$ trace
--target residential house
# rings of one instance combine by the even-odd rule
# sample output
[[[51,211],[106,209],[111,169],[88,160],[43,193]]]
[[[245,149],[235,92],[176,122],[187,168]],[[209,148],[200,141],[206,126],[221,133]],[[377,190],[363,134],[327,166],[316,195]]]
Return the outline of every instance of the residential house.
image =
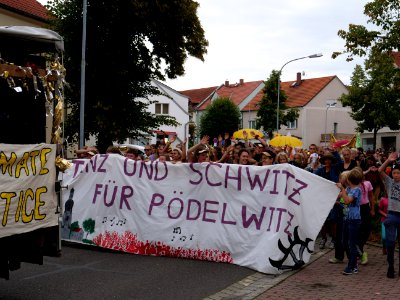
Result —
[[[0,26],[26,26],[41,27],[45,27],[48,19],[47,13],[47,9],[41,4],[35,0],[0,0]]]
[[[199,124],[201,115],[212,101],[218,98],[229,98],[234,104],[238,106],[242,116],[240,122],[239,127],[244,128],[255,128],[255,124],[256,110],[249,110],[244,108],[254,99],[260,99],[261,92],[264,86],[264,84],[262,80],[250,82],[246,82],[241,78],[238,83],[230,84],[229,81],[225,81],[225,83],[216,88],[208,97],[203,99],[197,106],[195,109],[196,115],[195,119],[197,124]],[[187,91],[183,92],[186,96],[191,94]]]
[[[151,81],[152,85],[158,89],[163,94],[151,96],[149,100],[153,102],[148,108],[148,112],[158,115],[168,115],[174,117],[180,124],[178,127],[163,125],[158,128],[155,128],[151,134],[149,134],[147,138],[138,140],[132,139],[128,139],[127,143],[132,144],[139,144],[155,143],[159,140],[164,139],[168,139],[168,135],[176,135],[177,137],[176,143],[181,143],[184,139],[188,138],[189,125],[190,121],[189,104],[189,98],[157,80],[152,79]]]
[[[301,138],[305,147],[312,143],[319,145],[325,145],[325,142],[329,143],[329,137],[331,133],[340,138],[347,138],[353,136],[356,124],[349,115],[350,109],[344,108],[338,100],[343,93],[347,93],[347,89],[337,76],[332,76],[309,79],[301,79],[301,73],[297,73],[296,80],[281,83],[281,88],[285,93],[287,97],[286,104],[289,107],[295,107],[299,109],[299,118],[294,122],[282,126],[278,133],[285,135],[289,133],[293,136]],[[263,95],[264,82],[262,80],[249,82],[240,79],[238,83],[231,84],[227,81],[222,85],[218,87],[198,104],[195,110],[196,115],[195,119],[197,124],[199,124],[199,116],[214,99],[221,97],[229,97],[239,108],[242,115],[240,127],[245,128],[255,128],[256,119],[258,107],[257,106]],[[181,92],[188,96],[195,94],[195,90],[191,90]],[[275,115],[270,118],[277,119]]]

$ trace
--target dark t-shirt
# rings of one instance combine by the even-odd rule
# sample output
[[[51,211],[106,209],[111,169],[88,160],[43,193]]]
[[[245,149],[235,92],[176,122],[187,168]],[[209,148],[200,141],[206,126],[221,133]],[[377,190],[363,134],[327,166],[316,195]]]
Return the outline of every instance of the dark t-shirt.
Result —
[[[346,169],[344,166],[344,162],[342,162],[338,163],[338,168],[340,173],[342,173],[342,172],[351,170],[356,167],[357,167],[357,162],[355,160],[351,160],[350,164]]]

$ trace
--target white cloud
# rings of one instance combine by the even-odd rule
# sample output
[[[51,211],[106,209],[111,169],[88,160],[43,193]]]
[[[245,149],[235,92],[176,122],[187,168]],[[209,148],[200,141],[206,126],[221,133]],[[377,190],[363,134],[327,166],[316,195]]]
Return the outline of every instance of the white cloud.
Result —
[[[284,67],[282,75],[282,80],[294,80],[297,72],[305,72],[307,78],[336,75],[345,83],[349,83],[356,62],[362,63],[362,58],[350,63],[346,62],[344,57],[340,57],[335,60],[331,59],[332,52],[344,49],[344,41],[336,35],[339,29],[347,29],[349,24],[353,23],[366,25],[366,18],[363,14],[364,6],[368,1],[346,1],[342,0],[330,1],[317,1],[313,0],[303,1],[227,0],[199,0],[200,6],[198,14],[210,44],[204,63],[194,58],[189,58],[185,65],[186,75],[174,80],[167,80],[167,84],[175,89],[180,90],[218,85],[227,79],[232,82],[237,82],[241,77],[246,81],[267,79],[273,69],[279,70],[285,62],[295,58],[306,56],[316,53],[323,53],[324,57],[313,59],[306,59],[293,62]]]

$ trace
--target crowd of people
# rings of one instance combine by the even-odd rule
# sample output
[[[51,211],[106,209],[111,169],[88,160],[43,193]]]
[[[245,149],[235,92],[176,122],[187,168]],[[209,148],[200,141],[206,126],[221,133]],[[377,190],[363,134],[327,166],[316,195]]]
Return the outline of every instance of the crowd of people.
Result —
[[[400,166],[397,151],[385,152],[380,149],[365,151],[361,148],[353,148],[343,147],[335,148],[310,144],[308,149],[287,146],[281,147],[270,147],[265,140],[255,135],[251,139],[237,140],[231,139],[227,134],[211,140],[207,135],[203,137],[199,143],[187,149],[186,140],[172,147],[177,140],[177,136],[170,136],[166,143],[162,140],[154,144],[145,145],[143,153],[137,149],[128,148],[122,149],[117,146],[111,146],[107,149],[107,153],[114,153],[125,156],[130,159],[148,161],[161,161],[174,164],[181,163],[192,163],[213,162],[246,165],[266,166],[276,164],[288,163],[306,170],[335,183],[340,190],[337,200],[323,225],[320,233],[321,241],[319,245],[321,249],[327,247],[334,248],[335,256],[329,259],[329,263],[343,263],[346,254],[348,262],[343,272],[344,276],[358,273],[358,263],[364,265],[368,263],[368,255],[364,247],[370,236],[372,227],[372,220],[377,213],[381,217],[382,249],[382,254],[387,256],[388,267],[387,278],[395,278],[394,260],[395,246],[398,228],[400,230]],[[99,152],[93,147],[87,147],[76,151],[77,156],[81,158],[89,158]]]

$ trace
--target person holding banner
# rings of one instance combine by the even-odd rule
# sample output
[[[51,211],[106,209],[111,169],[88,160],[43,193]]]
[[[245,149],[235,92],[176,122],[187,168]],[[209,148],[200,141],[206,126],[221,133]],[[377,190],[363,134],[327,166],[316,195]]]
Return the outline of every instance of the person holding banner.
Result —
[[[261,162],[257,165],[262,166],[273,165],[275,157],[275,153],[274,152],[270,150],[266,150],[265,152],[262,152],[262,155]]]
[[[335,264],[338,263],[342,263],[344,259],[344,253],[345,251],[343,245],[343,229],[344,213],[347,208],[347,206],[344,202],[343,198],[339,195],[334,207],[336,207],[338,213],[337,216],[336,230],[335,245],[335,256],[329,259],[329,263]],[[339,182],[343,187],[347,187],[347,181],[350,171],[343,171],[339,176]]]
[[[93,147],[85,146],[83,148],[75,150],[74,152],[76,153],[77,157],[81,159],[83,158],[87,158],[89,159],[95,155],[99,153],[97,149],[98,148]]]
[[[251,158],[250,152],[246,149],[241,149],[238,154],[239,156],[239,164],[242,165],[254,165],[256,163],[254,159]]]
[[[139,150],[132,148],[128,147],[128,148],[125,153],[124,156],[128,158],[133,160],[137,160],[140,159]]]
[[[187,157],[189,163],[196,162],[202,162],[209,161],[209,148],[208,144],[209,140],[209,136],[203,136],[199,143],[188,149],[187,154],[188,159]]]
[[[388,195],[389,202],[388,203],[388,210],[387,217],[384,222],[386,234],[386,239],[387,259],[388,265],[387,278],[395,278],[394,263],[394,255],[395,249],[396,231],[400,232],[400,164],[393,164],[391,171],[391,177],[387,175],[385,171],[387,166],[397,160],[398,156],[398,152],[392,152],[384,163],[380,166],[378,170],[386,188]],[[400,233],[397,237],[400,243]],[[399,260],[400,258],[400,252],[399,254]],[[400,273],[400,267],[399,270]]]
[[[340,171],[336,163],[338,159],[330,152],[328,152],[320,158],[320,163],[323,165],[315,171],[315,174],[326,179],[335,183],[339,182],[339,177]],[[335,223],[337,220],[336,212],[333,208],[327,218],[324,224],[321,229],[321,235],[322,239],[319,245],[320,249],[324,249],[327,241],[327,234],[331,234],[330,235],[332,239],[331,248],[333,248],[335,239],[336,232]]]
[[[184,158],[183,157],[183,152],[182,150],[178,148],[174,148],[171,152],[170,159],[171,157],[171,163],[175,164],[180,163],[181,163],[186,159]]]

